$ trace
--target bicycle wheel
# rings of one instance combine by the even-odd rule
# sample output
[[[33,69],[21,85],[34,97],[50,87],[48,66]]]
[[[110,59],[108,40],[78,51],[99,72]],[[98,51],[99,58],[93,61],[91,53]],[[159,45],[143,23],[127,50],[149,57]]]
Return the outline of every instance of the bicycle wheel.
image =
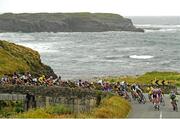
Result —
[[[179,112],[178,111],[178,107],[176,102],[174,106],[175,106],[175,111]]]
[[[143,104],[147,103],[146,102],[146,99],[144,95],[143,96]]]
[[[165,103],[164,98],[161,98],[161,103],[164,107],[165,105]]]

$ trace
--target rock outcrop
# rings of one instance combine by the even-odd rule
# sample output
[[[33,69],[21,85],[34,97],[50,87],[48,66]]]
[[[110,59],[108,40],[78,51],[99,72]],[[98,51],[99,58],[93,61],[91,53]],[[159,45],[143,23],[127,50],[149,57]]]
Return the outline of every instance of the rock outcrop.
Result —
[[[91,32],[112,31],[129,31],[140,32],[144,32],[144,30],[140,28],[136,28],[133,24],[131,20],[127,18],[125,18],[117,14],[103,13],[26,13],[18,14],[6,13],[1,15],[0,16],[0,32]]]
[[[43,64],[41,61],[40,56],[38,52],[26,47],[14,44],[15,43],[10,43],[6,41],[1,41],[0,39],[0,75],[7,74],[13,74],[13,72],[30,72],[35,75],[40,75],[42,74],[56,76],[52,69],[48,66]]]

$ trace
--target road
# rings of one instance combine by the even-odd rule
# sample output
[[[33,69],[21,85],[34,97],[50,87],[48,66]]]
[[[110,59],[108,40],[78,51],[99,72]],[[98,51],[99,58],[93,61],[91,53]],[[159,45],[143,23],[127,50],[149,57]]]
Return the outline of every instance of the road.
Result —
[[[160,110],[158,111],[159,110],[154,110],[153,105],[151,102],[150,103],[147,97],[147,94],[145,94],[147,101],[147,103],[145,104],[140,104],[136,101],[133,101],[131,102],[132,106],[132,111],[129,113],[128,118],[161,118],[159,119],[166,118],[180,118],[180,113],[178,112],[173,111],[168,95],[165,95],[164,98],[165,102],[165,106],[161,105],[160,106]],[[178,109],[180,109],[180,100],[178,103]]]

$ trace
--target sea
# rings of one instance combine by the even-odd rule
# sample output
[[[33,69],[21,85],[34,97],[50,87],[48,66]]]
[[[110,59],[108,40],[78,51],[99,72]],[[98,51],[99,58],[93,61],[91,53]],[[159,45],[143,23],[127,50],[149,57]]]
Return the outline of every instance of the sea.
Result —
[[[80,79],[91,79],[95,77],[108,76],[140,75],[147,72],[156,71],[175,71],[180,72],[180,16],[168,17],[133,17],[129,17],[133,22],[135,26],[141,28],[145,29],[145,33],[137,32],[122,32],[118,31],[98,32],[61,32],[55,33],[51,32],[31,33],[23,33],[19,32],[13,33],[0,33],[0,39],[5,40],[31,48],[39,52],[43,63],[51,66],[55,73],[61,76],[63,80]]]

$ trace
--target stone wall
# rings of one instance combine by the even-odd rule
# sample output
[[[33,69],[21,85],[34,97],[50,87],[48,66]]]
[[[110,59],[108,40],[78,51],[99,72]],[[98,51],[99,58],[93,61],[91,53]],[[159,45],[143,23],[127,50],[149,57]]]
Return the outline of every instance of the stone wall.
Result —
[[[23,101],[24,105],[24,110],[26,110],[26,111],[31,108],[46,107],[52,105],[59,104],[63,104],[65,106],[69,107],[72,111],[77,113],[80,112],[87,112],[89,111],[96,106],[96,98],[94,97],[89,98],[83,97],[85,98],[71,97],[72,96],[66,97],[56,97],[40,96],[35,96],[35,100],[29,100],[29,102],[27,102],[27,100],[26,95],[18,94],[0,94],[0,100],[6,100],[19,101]]]
[[[11,100],[16,101],[21,100],[25,100],[25,95],[19,94],[0,94],[0,100]]]
[[[48,87],[40,86],[42,87],[36,86],[28,86],[10,85],[8,86],[0,86],[0,100],[12,100],[17,101],[15,100],[20,100],[24,101],[24,109],[27,110],[30,108],[41,107],[45,107],[51,105],[58,104],[62,104],[68,107],[74,112],[79,113],[77,112],[82,112],[89,111],[97,105],[97,98],[100,94],[100,97],[104,97],[105,95],[105,93],[98,94],[96,91],[90,90],[75,89],[60,87]],[[27,94],[31,95],[29,99],[26,98]],[[34,100],[33,98],[34,95]]]
[[[32,86],[16,85],[0,85],[0,93],[9,93],[22,94],[26,94],[28,92],[32,93],[36,95],[44,96],[55,97],[61,96],[65,97],[74,96],[81,98],[82,97],[96,97],[97,95],[97,91],[87,89],[77,88],[62,87],[58,86],[46,87],[48,86]]]

